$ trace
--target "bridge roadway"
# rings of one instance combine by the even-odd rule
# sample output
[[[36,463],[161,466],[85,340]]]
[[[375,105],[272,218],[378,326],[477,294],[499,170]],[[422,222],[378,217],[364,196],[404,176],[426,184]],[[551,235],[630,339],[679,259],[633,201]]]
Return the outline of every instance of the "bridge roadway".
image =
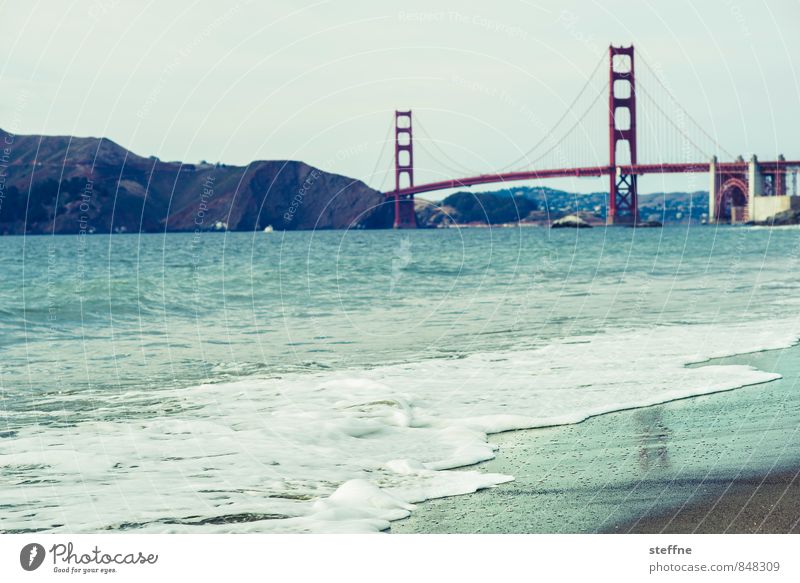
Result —
[[[476,185],[564,177],[599,177],[613,173],[616,168],[609,166],[586,167],[535,170],[504,173],[484,174],[471,177],[419,184],[386,193],[387,196],[397,196],[412,195],[427,192],[468,187]],[[710,171],[711,162],[624,165],[617,168],[624,174],[646,175],[651,174],[703,173]],[[717,174],[747,173],[749,162],[743,161],[735,162],[716,162]],[[788,167],[800,167],[800,161],[758,161],[761,172],[772,172],[784,170]]]

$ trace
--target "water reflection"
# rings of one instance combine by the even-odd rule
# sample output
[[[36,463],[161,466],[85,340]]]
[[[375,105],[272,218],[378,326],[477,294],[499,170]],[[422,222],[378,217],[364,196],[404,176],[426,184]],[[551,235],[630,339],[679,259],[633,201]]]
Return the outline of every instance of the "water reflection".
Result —
[[[670,464],[668,449],[668,441],[672,432],[665,424],[662,418],[663,407],[652,407],[635,411],[633,417],[639,429],[638,434],[638,459],[640,470],[645,472],[655,468],[668,468]]]

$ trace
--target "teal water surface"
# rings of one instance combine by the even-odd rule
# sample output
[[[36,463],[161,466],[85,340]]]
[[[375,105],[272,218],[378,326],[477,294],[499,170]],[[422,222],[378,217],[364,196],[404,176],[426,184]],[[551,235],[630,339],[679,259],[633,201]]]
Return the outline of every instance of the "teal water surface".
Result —
[[[247,379],[290,379],[299,387],[302,375],[329,375],[387,365],[410,368],[402,385],[414,388],[423,363],[466,358],[549,347],[559,339],[585,338],[617,331],[768,321],[794,323],[799,302],[800,230],[678,226],[660,229],[600,228],[578,231],[525,228],[398,231],[348,231],[7,237],[0,239],[0,355],[0,452],[1,480],[20,494],[0,508],[10,509],[14,531],[82,527],[52,511],[26,522],[24,505],[58,507],[48,496],[86,490],[84,467],[62,467],[43,452],[41,464],[22,463],[30,443],[42,443],[42,448],[62,447],[65,438],[79,436],[82,448],[108,447],[106,465],[91,470],[98,487],[124,488],[107,473],[125,463],[124,435],[142,432],[150,449],[160,438],[154,420],[180,435],[171,423],[216,423],[228,431],[239,431],[240,411],[214,420],[214,399],[226,399],[225,392],[198,400],[197,393],[180,389]],[[305,500],[330,492],[341,480],[315,468],[313,478],[274,480],[266,497]],[[100,511],[90,528],[122,528],[126,524],[172,523],[165,510],[141,509],[146,500],[137,502],[139,510]],[[186,487],[185,507],[219,481],[212,463],[203,463],[189,485],[176,479],[176,490]],[[141,464],[151,463],[154,478],[174,471],[174,454],[143,451]],[[613,349],[594,357],[623,369],[637,366],[635,350],[617,354]],[[241,495],[245,479],[231,478],[222,498]],[[276,410],[269,395],[258,394],[253,409]],[[57,483],[48,493],[23,489],[26,484]],[[303,414],[304,403],[296,403],[281,413]],[[477,369],[488,385],[499,372]],[[324,454],[336,458],[334,440]],[[324,443],[325,435],[307,443]],[[253,434],[254,444],[267,443]],[[131,481],[130,492],[142,490]],[[462,405],[479,402],[470,396]]]
[[[599,229],[564,232],[544,229],[459,229],[428,231],[324,231],[320,232],[8,237],[1,239],[0,342],[3,355],[0,377],[6,410],[23,413],[38,401],[37,423],[60,422],[63,399],[70,398],[69,413],[80,407],[80,399],[127,390],[145,391],[157,401],[157,389],[251,375],[370,366],[546,343],[549,338],[593,333],[615,327],[753,320],[792,312],[797,304],[800,230],[674,227],[661,229]],[[7,420],[5,430],[33,421],[23,416]],[[101,414],[110,418],[131,413],[110,407]],[[98,414],[91,403],[85,403],[87,416]]]

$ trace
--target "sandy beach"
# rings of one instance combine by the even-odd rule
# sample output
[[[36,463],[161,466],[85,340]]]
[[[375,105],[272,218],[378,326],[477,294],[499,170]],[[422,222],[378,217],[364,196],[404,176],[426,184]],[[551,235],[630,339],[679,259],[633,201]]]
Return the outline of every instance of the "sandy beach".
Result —
[[[701,493],[689,499],[679,508],[655,515],[646,515],[630,522],[615,525],[613,532],[630,533],[791,533],[800,534],[800,510],[797,505],[800,498],[800,470],[793,470],[733,479],[720,491],[710,495]]]
[[[720,393],[593,417],[583,423],[493,435],[490,440],[499,446],[496,458],[478,466],[485,471],[514,475],[515,481],[469,495],[438,499],[419,505],[410,518],[392,524],[392,533],[595,533],[599,532],[684,533],[783,533],[800,531],[800,389],[800,346],[786,349],[742,355],[699,364],[744,364],[783,375],[779,380]]]

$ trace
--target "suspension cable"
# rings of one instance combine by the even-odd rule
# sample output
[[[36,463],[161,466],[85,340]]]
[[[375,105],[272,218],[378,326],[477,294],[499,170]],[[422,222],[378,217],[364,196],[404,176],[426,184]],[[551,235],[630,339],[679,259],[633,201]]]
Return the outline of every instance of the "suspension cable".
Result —
[[[677,106],[686,116],[708,139],[712,141],[717,148],[732,159],[735,157],[720,145],[716,138],[712,137],[690,114],[680,103],[661,80],[654,70],[643,56],[637,54],[637,56],[656,81],[664,90],[667,94]]]
[[[641,92],[641,94],[645,96],[656,109],[663,115],[667,122],[673,126],[679,133],[703,155],[707,157],[710,157],[704,148],[697,145],[671,118],[661,107],[643,86],[641,86],[636,90]],[[717,147],[720,146],[715,142],[714,142]]]
[[[393,122],[389,124],[389,125],[385,136],[381,146],[380,152],[376,160],[376,162],[371,174],[369,176],[370,180],[376,175],[378,168],[386,150],[386,146],[390,140],[390,138]],[[386,178],[386,174],[384,174],[384,177],[380,187],[382,193]]]
[[[606,58],[605,52],[601,57],[588,77],[583,87],[550,130],[524,154],[497,172],[502,172],[512,167],[525,160],[537,149],[544,143],[547,138],[551,136],[570,112],[589,86],[593,80],[595,75]]]
[[[442,156],[460,168],[458,171],[463,172],[470,173],[471,169],[466,166],[446,153],[439,145],[438,141],[433,139],[420,122],[418,114],[414,120],[415,127],[419,129],[430,144],[437,149]],[[451,167],[447,169],[453,170],[454,168]],[[428,153],[430,155],[429,150]]]
[[[426,154],[437,165],[450,172],[456,175],[469,175],[474,173],[465,167],[460,168],[456,168],[442,161],[434,155],[432,151],[425,147],[426,141],[424,140],[417,140],[415,143],[415,148],[417,148]]]
[[[530,161],[530,166],[542,160],[546,156],[561,145],[583,121],[598,101],[600,97],[606,93],[607,84],[601,88],[589,106],[577,120],[567,131],[558,142],[553,145],[534,160]],[[502,170],[508,169],[507,167]]]

